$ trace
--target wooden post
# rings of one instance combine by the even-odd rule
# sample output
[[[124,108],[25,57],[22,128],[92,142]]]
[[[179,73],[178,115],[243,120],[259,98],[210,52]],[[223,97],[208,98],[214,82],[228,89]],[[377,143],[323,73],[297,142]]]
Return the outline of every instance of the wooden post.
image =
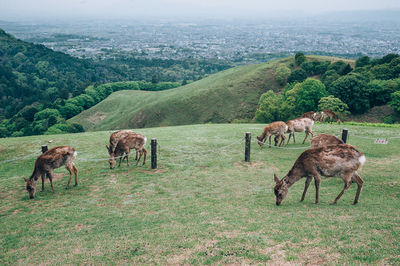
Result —
[[[41,147],[42,153],[46,152],[48,150],[48,146],[46,145],[42,145]]]
[[[245,162],[250,162],[250,155],[251,133],[249,132],[248,131],[245,135]]]
[[[157,139],[153,138],[152,140],[151,138],[151,167],[152,169],[156,169],[157,167]]]
[[[342,134],[342,140],[345,142],[343,143],[347,143],[348,131],[347,129],[343,129]]]

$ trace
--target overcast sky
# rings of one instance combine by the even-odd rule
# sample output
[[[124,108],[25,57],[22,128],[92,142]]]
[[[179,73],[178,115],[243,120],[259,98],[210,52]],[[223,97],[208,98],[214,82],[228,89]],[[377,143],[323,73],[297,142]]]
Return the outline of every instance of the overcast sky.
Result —
[[[290,11],[305,15],[325,12],[349,10],[400,9],[400,0],[0,0],[0,20],[13,20],[42,18],[43,19],[56,17],[61,18],[77,17],[86,18],[125,18],[142,16],[161,17],[179,16],[188,17],[192,16],[207,17],[239,16],[241,17],[264,16],[272,15],[282,12]]]

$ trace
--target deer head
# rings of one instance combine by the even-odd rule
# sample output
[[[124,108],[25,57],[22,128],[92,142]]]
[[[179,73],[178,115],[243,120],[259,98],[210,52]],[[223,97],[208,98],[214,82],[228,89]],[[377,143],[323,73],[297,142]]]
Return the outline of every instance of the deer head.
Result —
[[[262,143],[263,139],[261,136],[257,136],[256,139],[257,137],[257,141],[260,147],[263,147],[264,145],[263,141]]]
[[[109,160],[110,168],[110,169],[114,169],[114,168],[116,164],[116,162],[115,155],[110,146],[106,145],[107,150],[110,156]]]
[[[35,195],[36,189],[36,181],[35,183],[34,179],[28,179],[24,178],[24,180],[26,183],[26,188],[28,192],[30,199],[33,199]]]
[[[289,188],[283,177],[281,181],[274,173],[274,180],[276,184],[274,188],[274,192],[276,197],[276,205],[278,205],[278,207],[286,196]]]

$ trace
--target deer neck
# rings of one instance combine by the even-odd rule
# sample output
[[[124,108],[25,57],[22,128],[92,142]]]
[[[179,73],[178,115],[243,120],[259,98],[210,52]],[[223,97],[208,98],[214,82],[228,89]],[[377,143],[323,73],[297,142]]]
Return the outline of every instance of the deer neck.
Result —
[[[290,187],[296,182],[301,179],[304,175],[301,173],[296,169],[292,169],[282,180],[286,183],[288,187]]]

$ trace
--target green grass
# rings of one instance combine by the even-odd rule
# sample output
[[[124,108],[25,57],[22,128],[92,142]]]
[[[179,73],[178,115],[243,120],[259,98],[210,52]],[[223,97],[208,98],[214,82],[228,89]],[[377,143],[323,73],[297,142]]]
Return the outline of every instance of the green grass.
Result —
[[[0,165],[0,264],[224,264],[284,264],[399,264],[400,214],[400,182],[398,173],[400,168],[400,139],[389,140],[389,145],[373,145],[373,138],[400,136],[399,128],[344,125],[349,131],[349,141],[367,156],[367,160],[360,174],[365,181],[358,205],[352,205],[356,190],[354,183],[335,206],[329,205],[344,186],[340,178],[323,178],[320,190],[320,204],[314,204],[315,189],[311,186],[304,202],[299,202],[304,185],[304,179],[293,185],[281,206],[275,206],[273,172],[280,177],[285,175],[303,149],[286,150],[265,147],[261,150],[253,140],[251,149],[251,163],[244,163],[244,132],[251,132],[253,139],[260,134],[264,126],[260,124],[209,124],[187,126],[152,128],[136,130],[150,138],[157,138],[159,145],[159,170],[150,170],[150,159],[145,166],[124,165],[113,170],[109,170],[105,145],[111,132],[91,132],[80,134],[0,139],[0,162],[40,151],[40,145],[72,145],[78,152],[79,186],[66,190],[67,172],[64,168],[56,170],[57,177],[64,176],[54,182],[55,192],[50,192],[49,182],[45,182],[45,192],[38,192],[35,200],[29,200],[22,177],[29,177],[33,169],[35,156]],[[313,131],[338,135],[343,127],[338,125],[316,124]],[[296,133],[296,138],[299,143],[305,134]],[[307,145],[289,144],[289,148],[299,148]]]
[[[291,57],[262,64],[235,67],[218,73],[188,85],[169,90],[153,92],[137,91],[119,91],[112,94],[102,102],[74,117],[70,121],[82,124],[86,131],[104,130],[124,128],[136,128],[207,123],[224,123],[233,121],[234,119],[253,118],[261,94],[271,89],[278,91],[280,87],[274,77],[274,70],[279,63],[293,61]]]

